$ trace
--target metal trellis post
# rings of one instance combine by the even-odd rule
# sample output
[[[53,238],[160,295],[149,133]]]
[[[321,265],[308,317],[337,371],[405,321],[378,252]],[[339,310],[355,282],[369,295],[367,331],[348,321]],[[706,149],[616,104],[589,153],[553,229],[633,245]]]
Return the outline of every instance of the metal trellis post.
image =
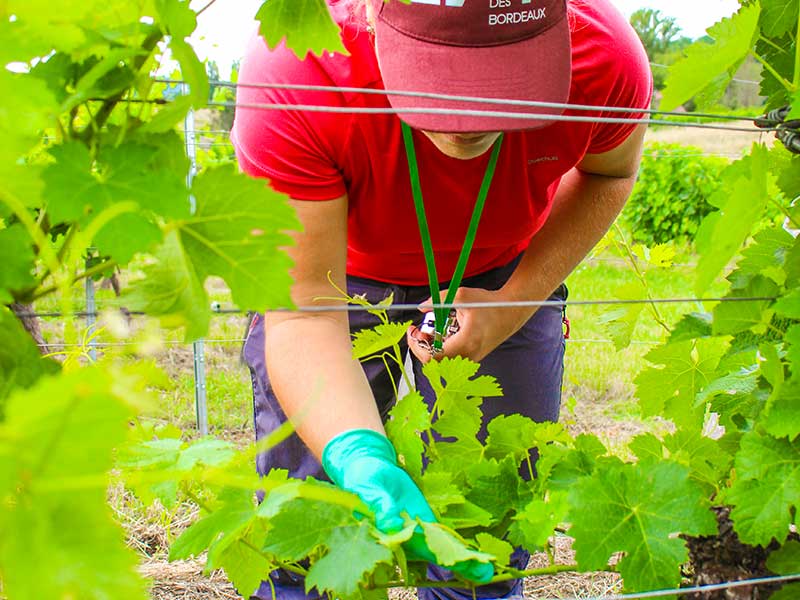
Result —
[[[196,416],[197,428],[201,435],[208,435],[209,430],[208,423],[207,390],[205,366],[204,340],[197,340],[193,344]],[[195,127],[194,112],[190,109],[184,121],[184,135],[186,152],[191,166],[187,175],[187,186],[191,187],[193,179],[197,171]],[[190,195],[191,209],[192,214],[196,211],[196,199]],[[189,93],[188,85],[182,84],[182,91],[185,95]]]

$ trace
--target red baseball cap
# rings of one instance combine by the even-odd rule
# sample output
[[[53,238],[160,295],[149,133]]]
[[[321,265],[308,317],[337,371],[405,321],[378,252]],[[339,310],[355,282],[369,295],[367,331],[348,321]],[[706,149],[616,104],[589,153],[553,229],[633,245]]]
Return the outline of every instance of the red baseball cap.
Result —
[[[374,10],[376,50],[385,88],[391,91],[421,92],[474,97],[564,103],[568,101],[571,79],[571,50],[567,0],[411,0],[410,4],[398,0],[369,0]],[[413,128],[442,132],[489,132],[539,128],[553,122],[549,120],[451,114],[422,114],[401,112],[399,116]],[[496,111],[558,116],[563,109],[389,95],[389,100],[393,108]]]

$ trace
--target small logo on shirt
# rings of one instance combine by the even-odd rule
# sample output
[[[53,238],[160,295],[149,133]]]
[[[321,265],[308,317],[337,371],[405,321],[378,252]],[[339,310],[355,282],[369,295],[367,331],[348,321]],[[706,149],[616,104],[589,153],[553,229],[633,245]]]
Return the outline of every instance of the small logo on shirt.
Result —
[[[556,162],[560,160],[559,156],[552,155],[550,156],[546,156],[528,159],[528,166],[541,163],[546,162]]]

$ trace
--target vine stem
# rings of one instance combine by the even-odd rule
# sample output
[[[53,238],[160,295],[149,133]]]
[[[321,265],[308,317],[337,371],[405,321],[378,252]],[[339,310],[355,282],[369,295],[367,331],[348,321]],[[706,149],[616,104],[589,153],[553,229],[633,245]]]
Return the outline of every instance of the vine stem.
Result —
[[[68,279],[70,285],[82,280],[102,273],[117,266],[118,263],[112,259],[94,266]],[[39,299],[61,289],[58,285],[53,285],[35,292],[32,298],[32,302]]]
[[[645,275],[638,266],[638,262],[622,230],[618,224],[615,224],[615,229],[622,240],[622,245],[631,264],[638,278],[644,287],[647,298],[650,302],[650,306],[656,321],[668,334],[671,333],[671,329],[666,323],[659,311],[657,305],[653,302],[653,298]]]
[[[198,10],[196,14],[198,17],[204,13],[202,12],[204,12],[212,6],[214,5],[217,0],[210,0],[208,3],[199,10]]]
[[[495,577],[487,583],[480,585],[489,585],[523,578],[556,574],[566,572],[573,572],[577,571],[577,565],[551,565],[553,566],[538,569],[526,570],[510,570],[506,573]],[[374,589],[389,589],[397,587],[415,587],[432,589],[441,588],[452,588],[455,582],[451,581],[426,581],[422,582],[394,581],[376,586]]]

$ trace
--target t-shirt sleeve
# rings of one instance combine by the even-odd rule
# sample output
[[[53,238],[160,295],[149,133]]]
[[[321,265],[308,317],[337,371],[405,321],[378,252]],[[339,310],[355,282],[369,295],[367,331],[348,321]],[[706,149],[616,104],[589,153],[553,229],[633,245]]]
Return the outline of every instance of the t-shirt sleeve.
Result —
[[[251,176],[268,178],[273,189],[300,200],[331,200],[342,196],[347,192],[339,164],[339,154],[345,143],[349,120],[346,116],[281,108],[266,108],[275,105],[295,106],[299,105],[334,106],[341,104],[341,96],[336,93],[263,88],[258,84],[304,84],[328,86],[332,84],[317,58],[312,55],[301,61],[282,44],[271,51],[259,36],[254,36],[249,43],[239,74],[236,112],[231,135],[241,170]]]
[[[635,31],[623,17],[615,11],[613,15],[606,15],[607,20],[605,24],[609,34],[598,59],[603,64],[597,65],[595,72],[600,75],[597,80],[597,92],[592,99],[592,103],[603,106],[642,109],[648,109],[651,103],[653,88],[653,80],[648,57]],[[637,123],[596,123],[593,128],[588,154],[600,154],[612,150],[625,141],[638,125]],[[601,111],[599,117],[642,119],[646,113],[625,113]]]

